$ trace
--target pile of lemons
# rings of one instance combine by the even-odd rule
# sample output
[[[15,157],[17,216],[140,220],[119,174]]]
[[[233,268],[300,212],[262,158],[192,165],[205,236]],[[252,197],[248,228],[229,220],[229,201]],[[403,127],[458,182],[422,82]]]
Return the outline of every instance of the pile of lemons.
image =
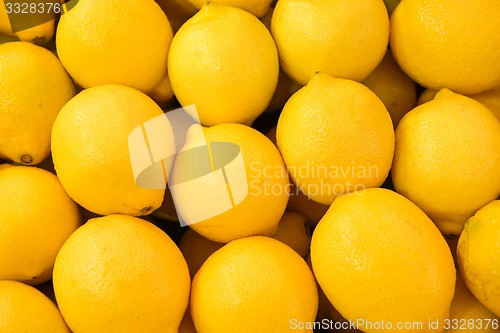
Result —
[[[500,323],[500,71],[500,0],[385,0],[134,0],[0,1],[0,332],[121,332],[159,332],[241,333],[334,331],[361,332],[498,332]],[[169,189],[147,188],[137,185],[130,159],[129,135],[135,129],[173,109],[195,105],[200,124],[188,129],[181,152],[204,144],[231,143],[239,147],[246,184],[244,199],[236,201],[231,179],[241,177],[222,167],[215,157],[227,160],[230,152],[210,150],[206,164],[213,172],[222,170],[233,207],[183,228],[176,213],[199,209],[198,198],[216,207],[221,196],[214,177],[204,177],[182,197]],[[179,157],[172,160],[172,175],[181,178],[203,173],[203,163]],[[24,29],[17,28],[24,19],[38,23]]]

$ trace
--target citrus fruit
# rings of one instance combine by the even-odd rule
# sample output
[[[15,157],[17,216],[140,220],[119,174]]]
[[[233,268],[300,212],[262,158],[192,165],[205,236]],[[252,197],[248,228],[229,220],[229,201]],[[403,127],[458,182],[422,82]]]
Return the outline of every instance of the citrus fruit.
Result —
[[[148,96],[132,88],[118,85],[103,85],[84,90],[67,103],[59,114],[54,124],[52,134],[52,157],[57,174],[66,191],[78,204],[95,213],[103,215],[118,213],[134,215],[146,215],[161,206],[165,190],[146,189],[138,186],[135,182],[129,155],[128,138],[131,132],[146,121],[164,113]]]
[[[304,194],[313,200],[325,205],[330,203],[340,194],[367,187],[379,187],[387,176],[392,162],[394,147],[394,132],[390,116],[383,104],[377,96],[362,84],[350,80],[334,78],[325,73],[316,73],[308,84],[293,95],[286,104],[279,118],[277,129],[277,143],[292,180]]]
[[[226,244],[212,241],[204,237],[197,233],[189,227],[180,240],[179,247],[187,263],[191,277],[192,279],[199,269],[210,255]]]
[[[0,0],[0,34],[4,34],[12,36],[16,36],[19,40],[32,43],[39,45],[43,45],[49,42],[55,34],[55,21],[58,16],[54,9],[48,10],[48,4],[39,0],[29,2],[31,9],[26,10],[19,8],[20,13],[18,13],[17,6],[24,7],[23,3],[19,3],[16,7],[16,2]],[[34,8],[30,3],[34,3],[37,7]]]
[[[417,100],[417,106],[425,103],[430,101],[434,98],[438,91],[430,89],[425,89],[419,96]]]
[[[335,77],[360,81],[366,78],[375,68],[381,60],[387,48],[389,37],[389,23],[387,11],[382,1],[376,0],[334,0],[312,1],[280,0],[276,5],[273,15],[271,28],[279,53],[282,68],[289,76],[300,84],[305,85],[317,71],[325,72]]]
[[[195,104],[202,124],[208,126],[231,122],[250,124],[266,109],[274,93],[278,79],[279,67],[277,51],[271,35],[264,25],[256,17],[241,9],[222,5],[211,2],[204,5],[201,10],[185,23],[175,35],[170,49],[168,61],[168,71],[173,90],[181,105],[185,106]]]
[[[65,241],[80,225],[80,213],[78,207],[67,195],[56,176],[44,170],[35,167],[13,166],[0,170],[0,234],[0,279],[16,280],[30,284],[39,284],[49,280],[52,274],[52,270],[57,253]]]
[[[50,140],[52,125],[58,113],[65,103],[73,97],[75,93],[74,85],[57,58],[49,51],[41,47],[25,42],[11,42],[0,45],[0,119],[0,157],[12,160],[17,163],[35,165],[48,157],[50,149]]]
[[[388,49],[384,57],[380,63],[362,83],[372,91],[379,97],[386,107],[396,128],[401,118],[408,112],[416,106],[417,96],[416,84],[401,70],[394,59],[390,50]]]
[[[500,190],[500,124],[493,114],[478,102],[443,88],[433,100],[417,107],[404,116],[396,131],[396,147],[394,161],[391,173],[395,189],[419,206],[437,225],[444,234],[459,235],[466,220],[484,205],[498,197]]]
[[[343,317],[357,324],[357,328],[366,333],[395,330],[405,332],[417,332],[442,331],[443,320],[447,317],[455,286],[455,270],[452,256],[446,242],[432,221],[415,205],[403,196],[386,189],[366,189],[365,191],[355,192],[339,196],[333,203],[314,231],[311,244],[311,260],[316,279],[327,297]],[[429,321],[439,321],[440,331],[427,326]],[[381,322],[385,322],[384,329],[380,328]],[[410,322],[410,326],[397,326]]]
[[[152,213],[152,216],[156,217],[160,219],[169,221],[173,221],[177,222],[178,221],[178,217],[170,190],[167,188],[165,191],[165,195],[162,203],[161,206]]]
[[[285,211],[278,225],[278,229],[271,237],[289,246],[298,253],[301,257],[305,258],[309,252],[311,238],[308,225],[305,216],[299,213],[291,211]]]
[[[328,209],[330,205],[325,205],[317,202],[311,199],[295,186],[292,183],[290,196],[287,207],[288,210],[297,212],[303,214],[306,218],[308,223],[312,225],[316,225],[324,215]]]
[[[500,262],[498,259],[498,254],[500,243],[500,200],[495,200],[483,207],[472,217],[465,223],[465,227],[459,239],[457,253],[460,270],[462,276],[468,288],[481,303],[497,316],[500,316],[500,283],[497,277],[497,273],[500,268]]]
[[[403,70],[412,78],[424,87],[436,90],[447,88],[455,92],[463,94],[474,94],[500,86],[500,35],[498,29],[500,22],[500,2],[496,0],[483,0],[458,3],[452,0],[405,0],[398,5],[391,16],[391,31],[390,44],[395,58]]]
[[[314,278],[305,261],[289,247],[276,240],[261,236],[254,236],[236,240],[229,243],[210,256],[200,269],[193,280],[191,298],[191,313],[197,332],[260,332],[289,332],[295,320],[301,323],[314,321],[317,310],[318,297]],[[312,330],[295,329],[299,332],[312,332]]]
[[[469,95],[469,97],[481,103],[489,109],[496,117],[500,122],[500,87],[490,90],[477,94]]]
[[[470,332],[482,332],[489,333],[498,332],[498,324],[499,318],[478,301],[469,290],[458,271],[454,297],[451,303],[448,328],[443,332],[452,333],[457,333],[465,331]]]
[[[500,122],[500,87],[495,89],[490,90],[480,93],[469,95],[467,96],[479,102],[488,108],[496,117]],[[417,105],[420,105],[433,99],[437,93],[437,91],[429,89],[425,89],[418,98]]]
[[[187,265],[175,243],[160,229],[150,223],[138,218],[125,215],[110,215],[90,220],[75,232],[62,247],[56,259],[53,279],[55,295],[63,317],[73,332],[176,332],[188,304],[190,281]]]
[[[269,9],[272,2],[272,0],[249,0],[245,1],[241,0],[217,0],[216,3],[228,6],[239,8],[249,12],[259,18],[265,16]],[[202,0],[186,0],[200,10],[208,1]]]
[[[167,71],[167,59],[169,48],[173,35],[168,19],[157,3],[150,0],[106,0],[97,2],[90,0],[80,0],[75,5],[62,15],[57,28],[56,42],[58,54],[65,68],[77,83],[85,88],[106,84],[119,84],[129,86],[146,93],[155,88]]]
[[[239,124],[221,124],[209,128],[193,125],[188,131],[186,144],[183,148],[184,154],[178,154],[174,163],[169,187],[172,193],[177,211],[181,217],[193,230],[212,241],[225,243],[238,238],[256,235],[271,235],[276,232],[279,221],[285,210],[288,199],[289,178],[279,152],[270,140],[255,129]],[[199,146],[202,140],[204,145]]]
[[[199,10],[189,2],[185,0],[155,0],[165,13],[166,14],[172,28],[174,35],[182,25]]]
[[[290,194],[287,209],[302,214],[306,217],[308,223],[309,223],[315,226],[326,212],[329,206],[318,203],[312,200],[308,197],[299,189],[292,182],[290,185]],[[267,133],[266,131],[266,135],[276,146],[276,126],[273,126]]]
[[[37,332],[69,333],[70,332],[55,304],[39,291],[32,287],[20,282],[4,280],[0,282],[0,318],[3,318],[0,322],[0,331],[12,333]]]

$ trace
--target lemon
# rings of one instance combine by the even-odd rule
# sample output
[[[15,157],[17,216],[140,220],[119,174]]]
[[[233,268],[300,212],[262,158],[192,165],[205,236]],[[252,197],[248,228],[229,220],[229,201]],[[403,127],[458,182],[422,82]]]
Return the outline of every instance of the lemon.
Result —
[[[103,215],[118,213],[134,215],[146,215],[161,206],[165,190],[146,189],[136,185],[129,156],[128,138],[131,132],[146,121],[164,113],[148,96],[132,88],[118,85],[103,85],[82,91],[64,106],[54,123],[52,134],[52,157],[57,174],[66,191],[78,204],[95,213]]]
[[[313,275],[306,263],[298,254],[289,247],[276,240],[260,236],[254,236],[240,239],[230,242],[208,258],[193,279],[191,298],[191,314],[197,331],[206,333],[215,332],[257,332],[261,333],[272,332],[289,332],[294,323],[314,322],[317,310],[318,296]],[[294,329],[299,332],[312,332],[312,329]]]
[[[345,325],[344,327],[340,327],[337,329],[334,327],[323,327],[325,331],[330,332],[338,332],[338,331],[351,333],[352,332],[362,332],[353,327],[355,326],[349,323],[346,319],[342,317],[338,311],[334,308],[324,293],[321,288],[317,282],[318,294],[318,312],[316,320],[317,322],[319,321],[323,323],[327,320],[327,324],[332,325],[333,322],[336,325]],[[310,269],[312,270],[312,264],[310,254],[306,257],[306,261]],[[347,324],[342,324],[345,322]]]
[[[212,241],[225,243],[238,238],[256,235],[270,236],[275,233],[288,201],[289,177],[279,152],[270,140],[255,129],[239,124],[222,124],[203,129],[192,126],[189,130],[183,151],[192,151],[196,155],[177,155],[172,171],[170,187],[178,213],[193,230]],[[209,148],[210,152],[197,151],[195,147],[200,139],[206,140],[205,149]],[[183,178],[188,178],[190,182],[185,182],[187,189],[182,191]],[[190,179],[193,174],[206,175],[195,179]],[[229,154],[234,152],[236,157]]]
[[[434,98],[438,91],[430,89],[425,89],[419,96],[417,102],[417,106],[425,103],[430,101]]]
[[[1,170],[14,166],[11,164],[7,163],[3,163],[1,164],[0,165],[0,170]]]
[[[317,71],[323,71],[335,77],[360,81],[366,78],[376,67],[381,60],[387,48],[389,37],[389,23],[387,11],[382,0],[334,0],[312,1],[280,0],[276,5],[273,15],[271,28],[279,53],[282,68],[290,77],[299,83],[305,85]]]
[[[193,229],[189,228],[184,234],[180,240],[179,247],[187,263],[191,277],[192,279],[199,269],[210,255],[226,244],[223,243],[215,242],[208,239],[195,232]]]
[[[265,16],[269,9],[272,2],[272,0],[246,0],[248,1],[240,0],[217,0],[216,3],[228,6],[239,8],[249,12],[259,18]],[[200,10],[208,1],[202,0],[186,0]]]
[[[277,231],[271,237],[289,246],[298,253],[301,257],[306,258],[309,252],[311,238],[308,225],[305,216],[299,213],[291,211],[285,211],[279,223]]]
[[[489,333],[498,332],[498,328],[496,325],[500,319],[477,300],[467,287],[460,274],[457,271],[457,278],[454,297],[451,304],[449,319],[449,328],[443,332],[456,333],[467,331],[468,332],[487,332]]]
[[[401,118],[416,106],[417,98],[417,91],[415,82],[406,75],[400,68],[394,59],[390,50],[388,49],[384,57],[380,63],[362,83],[375,93],[379,97],[386,107],[396,128]]]
[[[299,189],[291,182],[289,194],[290,193],[287,209],[294,212],[297,212],[305,216],[309,224],[316,225],[322,217],[326,212],[329,206],[318,203],[312,200],[308,197]],[[276,146],[276,126],[273,126],[267,133],[266,131],[266,135]]]
[[[230,122],[250,124],[266,109],[274,93],[278,79],[279,67],[277,50],[271,35],[264,25],[254,16],[243,10],[210,2],[182,26],[173,39],[168,58],[168,71],[173,91],[182,106],[195,104],[202,124],[208,126]]]
[[[490,90],[477,94],[469,95],[469,97],[476,100],[481,103],[489,109],[496,117],[500,122],[500,87]]]
[[[391,17],[391,31],[390,44],[395,58],[405,72],[417,82],[427,88],[436,90],[447,88],[455,92],[463,94],[474,94],[500,86],[500,35],[497,30],[500,25],[500,2],[496,0],[485,0],[464,2],[459,5],[456,1],[450,0],[404,0],[397,6]]]
[[[35,167],[13,166],[0,170],[0,177],[0,231],[0,279],[16,280],[30,284],[39,284],[49,280],[52,274],[52,270],[57,253],[65,241],[79,226],[81,221],[78,207],[67,195],[56,176],[44,170]]]
[[[167,332],[176,333],[188,303],[190,284],[189,272],[185,261],[175,243],[162,231],[150,223],[138,218],[124,215],[111,215],[90,220],[73,234],[60,250],[55,263],[53,280],[56,299],[64,319],[73,332]]]
[[[58,113],[65,103],[73,97],[75,93],[74,85],[57,58],[46,49],[26,42],[11,42],[0,45],[0,119],[0,158],[6,158],[18,163],[34,165],[39,163],[48,157],[50,149],[50,140],[52,125]]]
[[[155,0],[165,13],[166,14],[171,26],[174,33],[175,34],[182,25],[199,10],[189,2],[185,0]]]
[[[85,88],[106,84],[119,84],[129,86],[146,93],[154,89],[165,75],[167,68],[167,59],[169,48],[173,35],[168,19],[158,4],[151,0],[105,0],[96,2],[92,0],[80,0],[72,8],[62,15],[58,25],[56,39],[57,52],[65,68],[77,83]]]
[[[161,206],[152,213],[152,216],[164,220],[173,221],[177,222],[178,221],[178,217],[170,190],[167,188],[165,191],[165,195],[162,203]]]
[[[380,186],[387,176],[392,162],[394,147],[394,132],[390,116],[383,104],[377,96],[362,84],[350,80],[334,78],[325,73],[320,72],[315,75],[307,85],[292,96],[285,106],[280,116],[277,127],[277,144],[294,183],[311,199],[324,205],[331,204],[336,196],[358,189]]]
[[[458,243],[457,255],[461,274],[467,286],[477,299],[492,312],[497,316],[500,316],[500,284],[497,276],[500,265],[498,259],[498,255],[500,240],[500,200],[495,200],[482,208],[472,217],[467,221]]]
[[[291,187],[291,192],[287,208],[288,210],[297,212],[303,214],[306,218],[309,224],[316,225],[324,215],[328,209],[330,205],[324,205],[315,201],[311,199],[300,190],[296,186],[292,184]]]
[[[3,318],[0,322],[0,331],[12,333],[37,332],[69,333],[70,332],[56,306],[44,295],[39,291],[32,287],[19,282],[6,280],[0,282],[0,318]]]
[[[467,96],[479,102],[488,108],[496,117],[500,122],[500,87],[495,89],[489,90],[481,93],[469,95]],[[420,105],[433,99],[437,93],[437,91],[430,89],[425,89],[418,98],[417,105]]]
[[[170,80],[166,72],[160,81],[152,90],[147,93],[160,107],[167,107],[174,104],[173,98],[174,94],[171,85]]]
[[[394,161],[391,173],[395,189],[419,206],[437,225],[444,234],[459,235],[466,220],[484,205],[498,197],[500,190],[500,124],[493,114],[478,102],[443,88],[433,100],[419,106],[408,113],[401,121],[396,131],[396,147]]]
[[[55,33],[55,21],[58,16],[54,10],[46,11],[45,12],[40,10],[41,6],[45,8],[46,3],[39,1],[33,1],[27,3],[29,4],[34,3],[38,6],[36,12],[30,10],[27,16],[21,11],[21,17],[16,12],[16,3],[11,1],[6,1],[12,6],[10,7],[11,15],[7,14],[6,4],[5,0],[0,0],[0,34],[4,34],[12,36],[16,36],[19,40],[40,45],[46,44],[51,40]],[[13,25],[17,28],[15,34],[13,31]],[[20,24],[11,24],[13,20],[17,20],[19,21],[13,21]]]
[[[365,191],[349,193],[338,197],[333,203],[314,231],[311,244],[311,259],[315,276],[326,296],[343,317],[357,324],[358,328],[367,333],[383,331],[372,324],[385,322],[385,331],[395,330],[403,332],[423,332],[436,331],[429,327],[427,322],[438,320],[442,331],[443,320],[447,317],[454,291],[455,281],[455,270],[452,256],[446,242],[432,221],[414,204],[399,194],[386,189],[366,189]],[[397,327],[398,323],[420,323],[421,326]]]

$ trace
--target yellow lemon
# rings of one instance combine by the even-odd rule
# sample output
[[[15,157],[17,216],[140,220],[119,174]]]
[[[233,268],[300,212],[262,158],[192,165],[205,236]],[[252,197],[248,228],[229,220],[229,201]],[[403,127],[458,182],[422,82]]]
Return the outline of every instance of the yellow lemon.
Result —
[[[489,109],[496,117],[500,122],[500,87],[490,90],[477,94],[469,95],[469,97],[476,100],[481,103]]]
[[[182,25],[199,10],[189,2],[185,0],[155,0],[165,13],[166,14],[171,26],[174,33],[175,34]]]
[[[271,35],[264,25],[254,16],[243,10],[210,2],[180,28],[173,39],[168,60],[168,71],[174,93],[182,106],[195,104],[202,124],[208,126],[231,122],[250,124],[266,109],[274,93],[278,79],[279,67],[277,50]]]
[[[162,203],[161,206],[152,213],[152,216],[164,220],[173,221],[177,222],[178,221],[178,217],[170,190],[167,188],[165,191],[165,195]]]
[[[193,277],[206,260],[216,251],[226,244],[223,243],[215,242],[208,239],[195,232],[193,229],[189,228],[184,234],[180,240],[179,247],[186,260],[189,270],[191,277]]]
[[[182,149],[187,153],[176,156],[171,176],[170,187],[178,213],[193,230],[212,241],[225,243],[238,238],[256,235],[264,235],[269,236],[276,232],[280,220],[285,210],[288,199],[289,177],[279,152],[270,140],[255,129],[239,124],[222,124],[201,130],[199,125],[190,127],[186,144]],[[199,142],[205,142],[199,146]]]
[[[405,0],[398,5],[391,16],[391,31],[390,44],[395,58],[405,72],[417,82],[427,88],[436,90],[447,88],[462,94],[473,94],[488,90],[500,85],[500,36],[497,31],[500,24],[500,2],[496,0],[484,0],[463,2],[459,4],[453,0]]]
[[[0,177],[0,231],[0,279],[16,280],[30,284],[39,284],[49,280],[52,274],[52,270],[57,253],[68,237],[79,227],[81,219],[78,207],[67,195],[56,176],[44,170],[35,167],[13,166],[0,170]]]
[[[390,50],[388,49],[384,57],[380,63],[362,83],[375,93],[379,97],[386,107],[396,128],[401,118],[416,106],[417,96],[417,91],[415,82],[406,75],[400,68],[394,59]]]
[[[175,243],[162,231],[150,223],[141,219],[125,215],[111,215],[90,220],[75,232],[62,247],[56,259],[53,279],[55,294],[61,312],[68,326],[75,332],[160,332],[173,333],[177,331],[188,304],[190,281],[187,265]]]
[[[496,117],[500,122],[500,87],[495,89],[489,90],[481,93],[469,95],[467,96],[479,102],[488,108]],[[418,98],[417,105],[420,105],[433,99],[437,93],[437,91],[430,89],[425,89]]]
[[[18,333],[31,332],[41,332],[68,333],[70,332],[55,304],[39,291],[32,287],[16,281],[6,281],[0,281],[0,332]]]
[[[259,18],[265,16],[269,9],[272,2],[272,0],[217,0],[216,3],[228,6],[239,8],[249,12]],[[208,2],[204,0],[186,0],[190,3],[199,9]]]
[[[394,161],[391,173],[395,189],[419,206],[437,225],[444,234],[459,235],[466,220],[480,208],[500,195],[500,124],[493,114],[478,102],[443,88],[433,100],[419,106],[407,114],[401,121],[396,131],[396,147]]]
[[[291,187],[291,191],[287,209],[303,214],[306,218],[309,224],[316,225],[324,215],[328,209],[330,205],[325,205],[317,202],[313,200],[306,195],[296,186],[292,184]]]
[[[457,333],[466,331],[471,333],[476,332],[480,332],[489,333],[498,332],[499,318],[478,301],[469,290],[458,271],[454,297],[451,304],[449,319],[446,323],[447,326],[444,332],[451,333]]]
[[[50,149],[50,141],[52,125],[58,113],[65,103],[75,95],[75,88],[70,78],[57,58],[46,49],[26,42],[12,42],[0,45],[0,119],[0,158],[6,158],[18,163],[34,165],[39,163],[48,157]]]
[[[497,277],[500,267],[500,263],[498,259],[498,253],[500,245],[500,200],[495,200],[479,210],[476,214],[467,221],[458,243],[457,255],[461,274],[467,286],[477,299],[492,312],[497,316],[500,316],[500,283]]]
[[[341,316],[339,312],[334,308],[324,293],[319,285],[317,283],[318,293],[318,312],[316,320],[317,322],[321,322],[322,327],[321,328],[328,332],[336,332],[340,331],[343,332],[356,333],[361,331],[357,330],[354,325]],[[309,254],[306,259],[307,264],[311,270],[313,269],[311,259]]]
[[[311,238],[308,225],[305,216],[299,213],[291,211],[285,211],[279,223],[277,231],[271,237],[289,246],[298,253],[301,257],[306,258],[309,252]]]
[[[80,0],[63,14],[58,24],[56,39],[57,51],[62,63],[69,73],[78,84],[85,88],[106,84],[119,84],[129,86],[146,93],[154,89],[165,75],[167,68],[167,57],[173,34],[168,19],[157,3],[151,0],[105,0],[96,2],[92,0]]]
[[[389,37],[389,23],[387,11],[382,0],[334,0],[310,1],[280,0],[276,5],[273,15],[271,29],[278,49],[283,70],[293,79],[299,83],[305,85],[317,71],[323,71],[335,77],[360,81],[366,78],[376,67],[381,60],[387,48]]]
[[[343,317],[356,323],[357,328],[367,333],[384,331],[413,332],[441,332],[443,328],[443,320],[447,317],[454,291],[455,281],[455,270],[452,256],[446,242],[432,221],[414,204],[399,194],[386,189],[366,189],[365,191],[346,194],[336,199],[313,233],[311,247],[311,259],[315,276],[326,296]],[[427,323],[438,320],[440,328],[429,327]]]
[[[58,5],[51,5],[40,0],[21,3],[10,1],[0,0],[0,34],[5,34],[11,36],[16,36],[19,40],[32,43],[39,45],[43,45],[49,42],[55,34],[55,20],[59,15],[55,12],[61,7],[55,7]],[[19,6],[20,13],[17,13],[17,6]],[[16,33],[13,32],[13,26],[16,28]],[[25,10],[25,4],[30,5]],[[12,24],[13,20],[16,24]]]
[[[209,333],[232,332],[260,333],[273,332],[287,332],[292,329],[298,332],[312,332],[312,329],[299,328],[300,324],[315,321],[318,304],[318,295],[313,275],[303,258],[289,247],[276,240],[267,237],[255,236],[232,241],[210,256],[200,269],[193,280],[191,298],[191,314],[197,331]]]
[[[296,186],[291,182],[289,194],[290,193],[287,209],[302,214],[306,217],[308,224],[316,225],[326,212],[330,206],[318,203],[312,200],[307,196]],[[276,146],[276,126],[274,126],[265,134]]]
[[[129,155],[128,138],[131,132],[146,121],[163,114],[162,110],[148,97],[135,89],[118,85],[103,85],[82,91],[64,106],[54,124],[52,134],[52,157],[57,174],[66,191],[78,204],[95,213],[103,215],[118,213],[134,215],[145,215],[160,207],[165,191],[142,188],[136,185]]]
[[[434,98],[438,91],[430,89],[425,89],[419,96],[417,102],[417,106],[425,103],[430,101]]]
[[[331,204],[335,197],[344,193],[363,188],[380,186],[387,177],[392,162],[394,147],[394,132],[390,116],[383,104],[377,96],[362,84],[350,80],[334,78],[325,73],[320,72],[315,75],[307,85],[292,96],[285,106],[280,116],[277,127],[277,144],[293,181],[303,193],[313,200],[323,204]]]
[[[3,163],[1,164],[0,165],[0,170],[1,170],[14,166],[11,164],[7,163]]]

